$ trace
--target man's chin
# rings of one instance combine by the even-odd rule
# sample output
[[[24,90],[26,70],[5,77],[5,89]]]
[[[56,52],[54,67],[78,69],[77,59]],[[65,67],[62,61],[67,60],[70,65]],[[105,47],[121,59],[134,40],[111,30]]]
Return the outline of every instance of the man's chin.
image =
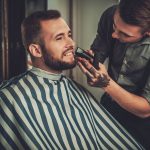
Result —
[[[64,65],[64,70],[66,70],[73,69],[76,65],[77,63],[75,61],[74,63],[66,65],[65,67]]]
[[[76,66],[76,63],[77,65],[76,61],[72,63],[63,63],[60,65],[56,67],[53,66],[53,70],[54,69],[58,71],[62,70],[60,71],[72,69]]]

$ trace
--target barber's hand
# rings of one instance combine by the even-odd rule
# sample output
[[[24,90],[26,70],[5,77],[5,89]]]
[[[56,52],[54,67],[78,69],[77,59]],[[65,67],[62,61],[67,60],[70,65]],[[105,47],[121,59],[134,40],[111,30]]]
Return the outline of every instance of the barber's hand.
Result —
[[[104,65],[99,63],[99,68],[101,69],[98,69],[98,70],[94,68],[92,64],[87,60],[83,58],[79,58],[78,60],[78,64],[83,73],[87,76],[87,80],[88,84],[94,87],[101,87],[101,88],[105,87],[109,85],[110,78]]]
[[[94,57],[94,54],[92,50],[86,50],[86,52]],[[91,59],[89,60],[92,65],[93,63],[93,59]]]

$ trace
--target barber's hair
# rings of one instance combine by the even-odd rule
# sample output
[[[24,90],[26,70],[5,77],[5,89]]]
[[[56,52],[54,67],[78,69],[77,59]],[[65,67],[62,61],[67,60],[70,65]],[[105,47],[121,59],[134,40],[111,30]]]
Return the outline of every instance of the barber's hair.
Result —
[[[150,0],[120,0],[119,6],[118,9],[119,7],[119,12],[120,16],[123,20],[124,22],[128,24],[137,26],[141,27],[143,33],[148,31],[149,33],[150,29]]]
[[[29,44],[30,45],[32,43],[41,45],[42,44],[42,40],[40,36],[41,28],[40,22],[43,21],[57,19],[61,17],[61,15],[59,11],[55,10],[47,10],[45,11],[38,11],[33,13],[23,20],[21,27],[22,39],[24,46],[28,51]]]

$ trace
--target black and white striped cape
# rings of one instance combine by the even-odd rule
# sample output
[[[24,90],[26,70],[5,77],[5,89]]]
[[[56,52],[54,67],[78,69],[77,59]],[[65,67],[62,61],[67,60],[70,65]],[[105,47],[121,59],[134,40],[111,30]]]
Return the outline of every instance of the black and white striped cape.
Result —
[[[10,80],[1,85],[0,98],[0,149],[17,150],[29,149],[34,150],[38,149],[45,150],[51,149],[55,150],[59,149],[64,150],[101,150],[111,149],[116,150],[133,150],[142,149],[140,146],[118,122],[99,104],[95,100],[88,91],[78,84],[61,74],[60,75],[50,74],[34,67],[32,70]]]

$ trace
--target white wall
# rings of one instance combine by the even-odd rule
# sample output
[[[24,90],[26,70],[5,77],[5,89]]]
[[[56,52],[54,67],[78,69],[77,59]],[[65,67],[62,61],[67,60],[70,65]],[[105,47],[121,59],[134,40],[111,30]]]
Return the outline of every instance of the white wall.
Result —
[[[67,22],[68,24],[69,20],[69,0],[47,0],[48,2],[48,7],[46,8],[51,9],[56,9],[60,11],[62,15],[62,16]]]
[[[74,25],[73,34],[74,32],[74,38],[78,46],[79,46],[84,49],[89,49],[91,44],[95,37],[97,29],[98,22],[101,15],[104,10],[110,6],[111,6],[116,3],[117,3],[117,0],[85,0],[79,1],[81,0],[75,0],[74,3],[74,15],[73,19]],[[87,81],[85,76],[83,74],[77,66],[73,71],[74,79],[86,87],[97,99],[98,100],[100,100],[100,98],[103,93],[103,91],[102,90],[98,88],[94,88],[87,85]]]
[[[98,22],[101,15],[104,10],[110,6],[118,2],[116,1],[118,0],[73,0],[73,37],[76,42],[77,45],[84,49],[89,49],[96,34]],[[74,80],[75,80],[91,91],[91,93],[98,99],[96,100],[100,100],[101,94],[102,96],[103,91],[98,88],[93,88],[87,85],[86,78],[77,66],[73,71],[73,76]],[[69,17],[68,14],[69,10],[68,5],[69,0],[48,0],[48,9],[59,9],[62,14],[62,15],[67,22]]]

